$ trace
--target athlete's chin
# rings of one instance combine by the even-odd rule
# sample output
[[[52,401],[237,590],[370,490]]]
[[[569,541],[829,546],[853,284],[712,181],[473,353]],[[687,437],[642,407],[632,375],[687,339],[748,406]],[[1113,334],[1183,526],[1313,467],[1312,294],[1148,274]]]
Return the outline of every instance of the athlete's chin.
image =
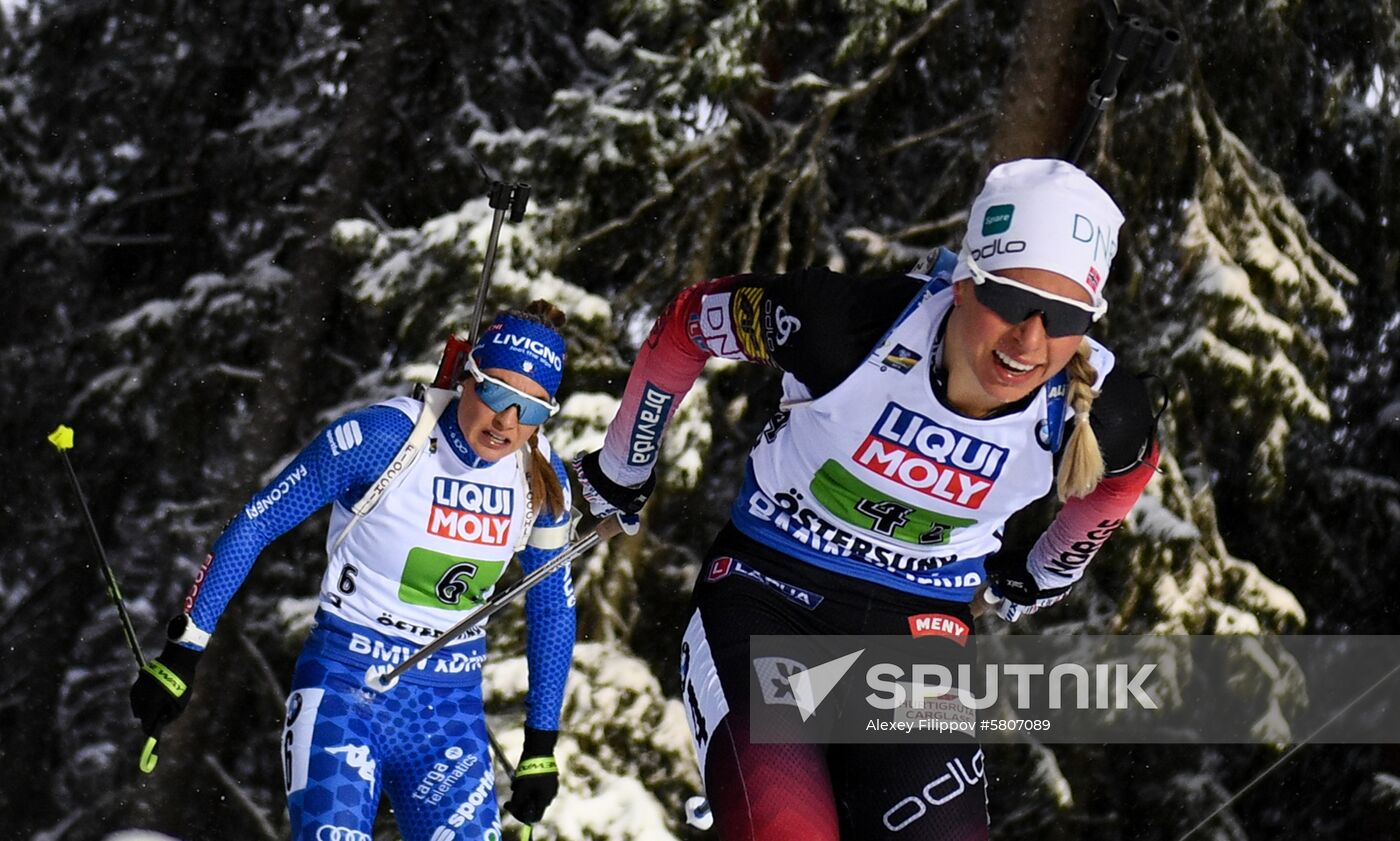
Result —
[[[1043,365],[1021,376],[1008,375],[1003,371],[993,372],[992,376],[983,379],[982,385],[985,393],[998,404],[1004,405],[1016,402],[1025,398],[1043,385],[1047,378],[1042,375]]]

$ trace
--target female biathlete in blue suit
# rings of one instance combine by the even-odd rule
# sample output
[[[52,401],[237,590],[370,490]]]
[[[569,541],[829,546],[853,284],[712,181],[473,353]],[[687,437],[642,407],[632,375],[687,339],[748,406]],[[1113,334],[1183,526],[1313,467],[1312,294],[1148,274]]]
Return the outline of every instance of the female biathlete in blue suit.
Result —
[[[745,275],[706,281],[687,288],[665,309],[641,351],[602,449],[575,462],[594,514],[641,508],[666,422],[711,356],[764,363],[783,370],[783,403],[754,443],[730,518],[702,565],[682,646],[683,693],[716,826],[723,841],[870,841],[985,841],[988,835],[984,757],[977,744],[774,744],[750,739],[750,635],[863,634],[919,636],[957,658],[972,650],[971,599],[986,583],[1000,599],[997,612],[1008,621],[1061,599],[1138,499],[1157,461],[1153,421],[1144,387],[1104,347],[1084,335],[1107,308],[1102,294],[1123,216],[1111,198],[1084,173],[1063,161],[1023,160],[995,167],[973,206],[963,246],[950,272],[850,278],[821,268],[777,276]],[[1047,493],[1056,477],[1064,505],[1026,558],[995,557],[1007,518]]]
[[[568,542],[568,479],[539,427],[558,410],[555,397],[564,366],[563,313],[539,300],[527,309],[502,314],[483,332],[467,366],[471,380],[444,410],[423,445],[405,448],[426,404],[404,396],[349,413],[325,428],[267,487],[256,493],[217,539],[168,633],[169,641],[131,688],[132,709],[151,736],[185,709],[200,657],[225,609],[263,548],[327,503],[333,504],[327,543],[329,557],[315,623],[295,667],[283,739],[288,806],[294,840],[370,839],[381,793],[388,795],[405,841],[500,838],[500,825],[482,701],[481,672],[486,643],[480,627],[426,659],[381,695],[366,688],[367,674],[401,662],[486,598],[517,550],[526,573],[543,565]],[[507,809],[526,824],[536,822],[557,791],[558,780],[552,756],[575,633],[574,596],[567,566],[527,594],[529,686],[525,745]],[[388,488],[367,513],[352,510],[381,482]]]

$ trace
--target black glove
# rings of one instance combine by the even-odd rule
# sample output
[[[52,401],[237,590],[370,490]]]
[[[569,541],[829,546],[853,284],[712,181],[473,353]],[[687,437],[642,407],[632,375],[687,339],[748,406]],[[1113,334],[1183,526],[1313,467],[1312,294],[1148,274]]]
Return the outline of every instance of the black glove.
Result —
[[[559,786],[558,769],[552,754],[558,735],[557,731],[536,730],[527,726],[521,758],[511,785],[511,797],[505,808],[521,823],[531,825],[539,821],[547,807],[557,794]]]
[[[156,736],[162,727],[176,719],[184,710],[187,705],[201,652],[168,640],[159,658],[148,661],[139,674],[130,691],[130,700],[133,714],[141,723],[142,730],[149,736]]]
[[[1035,580],[1028,568],[1026,561],[1003,554],[989,559],[986,563],[990,594],[995,598],[995,610],[998,616],[1007,622],[1014,622],[1022,616],[1034,613],[1063,599],[1071,591],[1072,584],[1051,588],[1041,587]]]
[[[599,465],[599,451],[578,455],[571,463],[584,497],[588,501],[591,513],[600,519],[619,512],[624,515],[636,515],[642,508],[655,487],[656,480],[654,471],[639,487],[634,488],[618,484],[606,475]],[[624,516],[624,525],[635,524],[638,519]],[[632,528],[627,533],[635,533],[636,529]]]

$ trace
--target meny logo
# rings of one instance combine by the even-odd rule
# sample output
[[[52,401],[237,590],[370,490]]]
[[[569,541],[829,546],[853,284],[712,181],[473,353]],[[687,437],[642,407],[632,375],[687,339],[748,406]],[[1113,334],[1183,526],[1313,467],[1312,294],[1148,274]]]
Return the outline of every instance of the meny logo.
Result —
[[[911,637],[935,636],[944,637],[952,640],[961,646],[965,646],[970,636],[970,629],[967,623],[957,617],[945,614],[928,613],[908,616],[908,621]]]
[[[909,488],[963,507],[978,508],[994,485],[1007,459],[1008,450],[964,433],[944,427],[931,419],[892,402],[887,405],[870,433],[857,449],[853,457],[857,464]]]

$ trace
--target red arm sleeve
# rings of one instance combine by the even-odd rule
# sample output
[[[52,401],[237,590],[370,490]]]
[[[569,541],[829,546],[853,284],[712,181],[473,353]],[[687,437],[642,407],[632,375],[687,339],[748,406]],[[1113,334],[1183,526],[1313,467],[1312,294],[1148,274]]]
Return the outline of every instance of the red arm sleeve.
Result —
[[[607,476],[622,485],[636,486],[645,481],[655,466],[662,435],[673,413],[698,378],[707,360],[713,356],[768,361],[766,353],[744,354],[735,330],[730,307],[732,292],[742,278],[733,276],[696,283],[682,291],[656,320],[633,365],[616,415],[609,425],[598,463]]]
[[[1125,472],[1104,478],[1087,496],[1069,499],[1029,552],[1028,569],[1042,588],[1062,587],[1078,581],[1090,561],[1118,527],[1139,498],[1155,471],[1159,455],[1158,445],[1154,442],[1148,455],[1135,467]]]

